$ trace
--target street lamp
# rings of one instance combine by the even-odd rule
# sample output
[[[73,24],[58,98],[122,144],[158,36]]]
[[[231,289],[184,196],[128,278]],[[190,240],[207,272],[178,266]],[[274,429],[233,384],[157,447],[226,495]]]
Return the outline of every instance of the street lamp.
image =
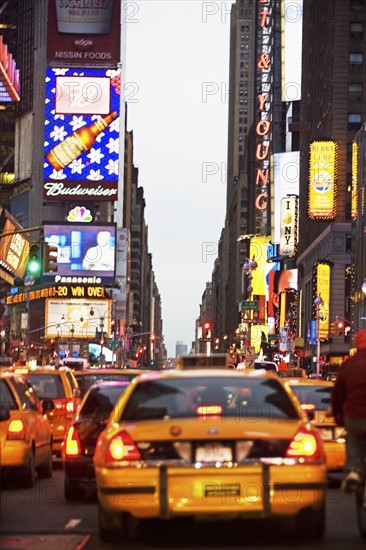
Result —
[[[320,306],[324,303],[323,300],[320,295],[317,295],[314,300],[314,304],[316,308],[316,375],[318,379],[320,376],[320,321]]]
[[[242,269],[243,276],[242,283],[242,289],[243,295],[245,290],[244,287],[244,274],[246,277],[247,284],[246,293],[246,298],[249,302],[251,300],[251,296],[253,291],[252,282],[253,277],[252,273],[258,266],[257,262],[256,262],[254,256],[253,259],[246,258],[243,264]],[[244,310],[243,314],[242,321],[243,322],[248,324],[247,337],[248,345],[251,346],[251,327],[252,319],[249,311],[249,317],[247,314],[248,310]]]

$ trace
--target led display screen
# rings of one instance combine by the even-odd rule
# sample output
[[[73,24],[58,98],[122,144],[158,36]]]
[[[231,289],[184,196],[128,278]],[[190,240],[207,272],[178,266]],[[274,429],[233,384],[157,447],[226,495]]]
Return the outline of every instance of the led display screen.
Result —
[[[58,200],[73,199],[115,201],[117,197],[119,167],[120,99],[120,74],[119,70],[91,69],[47,68],[46,75],[45,138],[44,187],[44,196],[49,200]]]
[[[57,272],[44,273],[43,278],[59,283],[102,284],[115,282],[116,250],[116,224],[78,224],[62,225],[45,223],[44,228],[44,241],[57,247]]]

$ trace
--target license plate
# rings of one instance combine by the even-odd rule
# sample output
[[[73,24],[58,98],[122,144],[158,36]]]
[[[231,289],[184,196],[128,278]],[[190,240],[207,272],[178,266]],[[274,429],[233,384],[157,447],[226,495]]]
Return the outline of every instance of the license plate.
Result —
[[[333,439],[333,429],[331,428],[321,428],[320,432],[321,432],[322,439],[328,441]]]
[[[222,445],[218,443],[210,443],[203,446],[197,447],[196,452],[196,462],[217,462],[232,461],[232,451],[231,447],[227,447]]]

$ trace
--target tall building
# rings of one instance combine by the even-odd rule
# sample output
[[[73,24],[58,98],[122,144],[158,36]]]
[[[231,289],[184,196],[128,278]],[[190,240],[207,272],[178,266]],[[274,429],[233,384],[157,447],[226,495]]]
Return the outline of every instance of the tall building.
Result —
[[[243,320],[249,319],[249,332],[262,316],[260,309],[261,297],[246,291],[257,283],[258,272],[250,270],[249,286],[242,264],[253,259],[254,245],[259,237],[268,237],[267,262],[276,266],[272,269],[297,273],[297,284],[281,291],[274,334],[279,351],[296,354],[303,364],[337,365],[349,351],[354,332],[364,325],[366,292],[365,240],[364,129],[366,98],[364,91],[365,53],[364,35],[366,11],[364,0],[328,0],[264,1],[237,0],[231,11],[230,62],[227,205],[225,224],[219,243],[219,251],[212,275],[213,331],[220,344],[220,351],[227,349],[227,341],[248,344],[248,328]],[[268,268],[266,276],[268,280],[266,321],[263,330],[270,340],[270,296],[280,291],[273,286],[279,278]],[[243,309],[256,306],[254,298],[259,298],[259,311],[251,316],[239,314],[238,304],[243,304]],[[296,47],[301,45],[302,35],[302,58],[300,63],[288,62]],[[289,48],[285,39],[292,34]],[[300,74],[290,73],[301,66]]]
[[[359,255],[366,246],[365,235],[358,234],[356,248],[352,210],[352,143],[366,118],[366,98],[364,85],[366,48],[365,43],[366,6],[364,1],[356,0],[326,0],[321,2],[306,0],[304,4],[303,23],[302,94],[300,116],[300,200],[298,253],[300,310],[299,327],[301,336],[305,337],[310,323],[316,316],[314,301],[319,294],[323,301],[321,315],[325,330],[321,337],[321,355],[325,361],[338,363],[349,350],[352,333],[361,326],[360,313],[354,318],[354,299],[362,300],[361,288],[365,275],[365,256]],[[338,334],[330,334],[330,328],[337,318],[347,328]],[[360,203],[364,200],[359,193]]]
[[[0,121],[2,132],[0,189],[3,209],[0,213],[0,229],[5,232],[0,241],[0,293],[5,300],[9,322],[6,328],[6,355],[12,354],[14,359],[31,357],[43,362],[61,354],[87,355],[89,341],[99,340],[100,350],[109,346],[117,351],[120,362],[131,354],[129,327],[136,318],[145,339],[147,354],[141,361],[148,361],[151,348],[148,335],[154,330],[158,335],[163,357],[165,352],[162,333],[161,305],[148,248],[143,189],[138,186],[138,172],[133,163],[133,133],[128,132],[123,92],[125,53],[121,37],[125,32],[121,1],[90,3],[87,17],[83,5],[57,0],[16,0],[2,4],[0,40],[7,44],[19,70],[20,93],[16,94],[18,71],[13,70],[5,82],[3,66],[0,71],[2,88],[9,92],[0,94]],[[58,262],[47,261],[54,250]],[[38,269],[31,272],[29,259],[33,260]],[[161,353],[156,344],[153,352],[154,358]]]

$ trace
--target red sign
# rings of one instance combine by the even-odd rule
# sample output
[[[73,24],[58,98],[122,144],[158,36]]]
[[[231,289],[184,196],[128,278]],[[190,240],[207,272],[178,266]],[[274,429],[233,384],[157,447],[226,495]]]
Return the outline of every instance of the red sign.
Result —
[[[121,33],[120,12],[120,0],[84,0],[80,2],[73,0],[48,0],[48,25],[47,58],[50,63],[54,63],[60,66],[74,64],[79,67],[100,65],[104,67],[116,65],[120,60],[120,37]]]

